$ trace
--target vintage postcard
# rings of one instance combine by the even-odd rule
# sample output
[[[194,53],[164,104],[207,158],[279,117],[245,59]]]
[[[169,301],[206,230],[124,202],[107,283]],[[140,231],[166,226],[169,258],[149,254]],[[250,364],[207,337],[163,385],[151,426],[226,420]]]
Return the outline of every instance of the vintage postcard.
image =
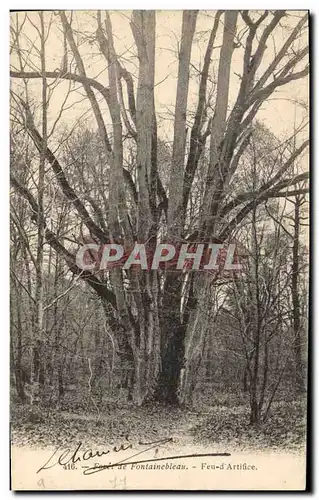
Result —
[[[309,253],[309,12],[284,10],[84,11],[11,11],[10,20],[11,203],[10,210],[11,289],[10,382],[11,414],[11,484],[13,490],[306,490],[307,385]]]

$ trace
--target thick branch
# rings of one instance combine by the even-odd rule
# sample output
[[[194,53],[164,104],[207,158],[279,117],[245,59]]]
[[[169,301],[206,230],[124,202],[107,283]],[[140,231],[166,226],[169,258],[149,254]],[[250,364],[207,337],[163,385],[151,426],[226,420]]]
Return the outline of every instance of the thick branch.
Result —
[[[65,196],[74,206],[82,220],[88,228],[100,241],[105,243],[109,241],[107,236],[98,225],[97,226],[90,216],[84,205],[70,185],[59,162],[49,147],[45,147],[45,157],[50,164],[58,182]],[[24,104],[26,115],[27,130],[38,150],[41,152],[43,145],[43,140],[35,126],[30,111],[25,103]]]
[[[135,184],[129,171],[123,167],[123,172],[124,180],[125,180],[132,195],[133,199],[136,205],[138,202],[138,195]]]
[[[83,270],[76,265],[74,255],[70,252],[60,243],[56,234],[47,227],[45,221],[43,221],[45,225],[45,238],[49,245],[57,251],[61,255],[62,255],[70,271],[74,274],[79,275],[82,280],[85,281],[97,292],[99,296],[106,300],[116,309],[116,304],[115,295],[108,289],[106,285],[102,282],[88,270]],[[34,214],[33,214],[31,218],[35,223],[38,210],[37,202],[29,190],[25,186],[21,185],[17,179],[11,173],[10,178],[11,183],[14,188],[23,198],[27,200]]]
[[[296,38],[302,27],[308,18],[308,14],[305,14],[293,30],[275,57],[262,76],[256,84],[253,90],[254,94],[261,89],[263,85],[267,82],[268,78],[272,75],[280,62],[287,53],[289,48],[293,42]],[[284,11],[280,11],[275,14],[273,22],[266,28],[264,33],[260,41],[259,46],[255,54],[259,60],[265,49],[265,42],[269,35],[273,30],[275,26],[284,14]]]
[[[198,103],[193,126],[192,128],[190,140],[190,148],[185,172],[183,190],[183,204],[184,210],[186,209],[191,188],[195,173],[197,168],[199,156],[197,153],[199,148],[204,149],[199,142],[204,144],[206,140],[206,135],[204,140],[200,140],[200,131],[203,112],[206,99],[207,79],[208,81],[209,70],[213,48],[216,36],[222,11],[218,11],[215,16],[214,23],[207,46],[204,61],[199,88],[199,92]],[[207,129],[210,133],[211,124],[211,120],[208,125]]]
[[[289,192],[290,191],[282,192],[280,191],[286,187],[294,185],[303,180],[307,179],[310,173],[306,172],[297,176],[293,179],[288,179],[274,186],[274,188],[263,193],[249,193],[250,197],[249,199],[251,200],[246,206],[242,208],[236,216],[235,216],[221,233],[219,236],[222,241],[224,241],[230,236],[232,232],[236,227],[253,209],[257,205],[270,198],[285,197],[294,196],[299,193],[303,193],[305,189],[296,190]],[[251,199],[252,195],[254,199]]]
[[[136,139],[136,132],[131,125],[126,111],[124,102],[122,85],[121,82],[121,65],[117,57],[114,60],[114,62],[117,66],[118,75],[117,76],[118,94],[120,107],[121,109],[121,114],[128,132],[132,137]],[[111,45],[113,44],[112,40],[108,40],[105,35],[103,29],[101,19],[101,12],[98,12],[97,17],[98,29],[97,27],[96,34],[99,45],[100,50],[104,56],[104,57],[108,65],[113,57],[110,53]],[[112,110],[109,111],[113,112]]]
[[[73,32],[70,25],[67,20],[66,13],[60,10],[60,16],[63,26],[66,37],[73,53],[76,61],[77,67],[81,76],[83,77],[83,85],[92,107],[98,126],[101,137],[104,142],[106,149],[107,153],[111,152],[111,147],[103,118],[102,113],[97,100],[95,96],[94,92],[91,87],[88,83],[86,79],[86,74],[85,69],[82,58],[79,51],[74,39]]]
[[[83,84],[88,85],[94,88],[100,92],[105,99],[108,105],[109,103],[109,89],[96,80],[88,77],[69,72],[51,71],[45,71],[45,78],[54,79],[62,79],[69,80]],[[15,78],[28,79],[41,79],[43,74],[36,72],[14,71],[10,71],[10,76]]]
[[[255,199],[266,196],[266,200],[270,192],[271,193],[279,193],[280,190],[286,187],[299,182],[308,178],[309,176],[309,172],[306,172],[299,175],[292,179],[283,180],[282,182],[275,185],[272,184],[273,188],[269,189],[271,187],[268,183],[263,185],[258,191],[251,191],[239,194],[239,195],[226,205],[224,207],[221,212],[220,216],[223,217],[232,210],[237,207],[241,204],[250,200]],[[268,188],[264,187],[268,185]]]
[[[134,124],[135,124],[136,127],[136,111],[135,100],[134,87],[132,75],[123,67],[120,64],[120,77],[124,79],[126,83],[127,88],[128,102],[129,107],[130,115]]]
[[[106,17],[105,24],[107,36],[108,55],[108,71],[110,90],[110,110],[112,121],[114,150],[110,172],[110,191],[109,198],[110,202],[109,219],[109,226],[113,235],[119,234],[120,229],[119,218],[124,229],[125,238],[128,242],[132,240],[132,233],[128,218],[125,191],[123,187],[123,159],[123,144],[122,131],[121,112],[117,94],[118,86],[117,63],[118,59],[114,46],[111,20],[109,15],[106,11]],[[98,14],[98,23],[101,30],[100,11]]]
[[[203,219],[202,229],[211,232],[211,222],[213,219],[210,214],[214,215],[217,211],[222,191],[224,180],[227,174],[226,165],[221,157],[221,149],[223,149],[225,130],[226,132],[226,122],[230,85],[230,73],[232,57],[234,49],[234,40],[236,31],[238,11],[226,11],[225,18],[222,47],[221,48],[218,70],[217,93],[216,97],[215,114],[212,121],[210,147],[210,152],[206,186],[203,203],[203,211],[207,217]]]
[[[266,87],[258,91],[253,93],[250,99],[250,105],[257,101],[265,101],[277,88],[285,85],[293,81],[300,79],[309,74],[309,66],[307,65],[304,69],[299,71],[295,73],[292,73],[286,76],[282,76],[277,78]]]
[[[133,11],[131,22],[131,28],[137,48],[139,61],[139,70],[136,107],[137,149],[138,182],[139,192],[138,215],[138,226],[137,230],[138,238],[142,241],[148,239],[156,224],[157,214],[156,198],[157,190],[156,149],[157,138],[155,113],[154,94],[155,52],[155,11],[137,11]]]
[[[181,220],[182,216],[180,208],[182,199],[185,155],[186,139],[186,122],[188,94],[190,73],[190,64],[192,45],[195,30],[198,11],[191,11],[185,10],[183,14],[181,42],[178,71],[174,125],[174,135],[169,188],[168,225],[168,231],[169,237],[175,236],[179,237],[181,232]]]

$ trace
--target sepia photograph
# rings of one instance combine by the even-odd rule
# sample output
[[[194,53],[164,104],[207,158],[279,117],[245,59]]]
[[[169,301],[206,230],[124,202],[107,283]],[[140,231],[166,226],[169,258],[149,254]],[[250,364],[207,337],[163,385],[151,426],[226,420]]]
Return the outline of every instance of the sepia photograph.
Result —
[[[27,10],[10,12],[10,413],[11,489],[20,490],[305,491],[307,463],[308,354],[310,197],[309,126],[309,14],[308,10]]]

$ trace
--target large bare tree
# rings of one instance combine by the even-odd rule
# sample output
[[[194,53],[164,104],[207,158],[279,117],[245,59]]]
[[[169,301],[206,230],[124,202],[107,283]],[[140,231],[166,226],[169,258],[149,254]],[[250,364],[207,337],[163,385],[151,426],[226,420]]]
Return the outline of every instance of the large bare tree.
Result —
[[[60,69],[50,68],[49,50],[50,30],[44,35],[43,16],[38,27],[34,18],[20,13],[20,23],[12,24],[12,65],[10,73],[15,82],[22,79],[26,88],[20,93],[12,85],[14,104],[19,107],[23,125],[41,155],[38,196],[34,195],[29,185],[12,171],[12,188],[29,203],[40,232],[49,244],[65,261],[70,271],[79,276],[96,292],[103,302],[108,319],[125,338],[125,345],[134,360],[133,400],[140,405],[152,396],[163,402],[175,403],[188,400],[203,348],[203,340],[207,326],[203,313],[209,306],[209,289],[214,285],[211,276],[156,270],[141,273],[115,268],[109,273],[103,274],[78,268],[74,254],[52,228],[42,208],[41,185],[53,173],[60,191],[73,208],[75,216],[87,229],[93,239],[101,243],[122,242],[126,248],[132,248],[135,242],[146,242],[153,250],[159,238],[175,243],[198,241],[229,241],[245,218],[262,203],[271,198],[286,198],[306,191],[303,182],[309,177],[305,169],[297,173],[291,168],[307,149],[308,141],[297,138],[294,150],[278,157],[272,168],[252,190],[230,189],[252,135],[254,121],[263,104],[278,90],[307,76],[308,70],[307,14],[292,17],[284,11],[220,11],[215,13],[209,32],[202,67],[197,69],[198,95],[194,113],[188,113],[190,81],[194,84],[192,59],[198,11],[183,11],[178,44],[178,72],[176,82],[176,100],[172,127],[170,167],[167,180],[162,174],[159,151],[163,138],[158,136],[158,116],[155,95],[156,41],[156,11],[133,11],[130,22],[134,43],[136,72],[127,70],[125,57],[116,50],[116,37],[112,27],[112,13],[99,11],[94,18],[95,28],[90,34],[79,32],[72,13],[62,11],[55,14],[55,22],[63,36],[64,56]],[[49,81],[56,83],[66,81],[81,85],[95,119],[106,162],[105,175],[108,179],[107,212],[83,194],[79,195],[47,130],[46,92]],[[88,77],[87,58],[81,48],[86,42],[104,58],[104,76]],[[208,159],[198,216],[189,218],[199,166],[204,156]],[[35,78],[42,81],[43,112],[39,127],[34,117],[34,103],[29,99],[27,90]],[[28,43],[23,31],[28,22],[42,33],[37,55],[31,56],[37,42]],[[234,52],[242,53],[241,66],[235,98],[231,96]],[[280,46],[273,49],[272,41],[278,29],[286,33]],[[126,163],[128,144],[134,144],[134,163],[128,168]],[[216,80],[212,86],[212,60],[217,58]]]

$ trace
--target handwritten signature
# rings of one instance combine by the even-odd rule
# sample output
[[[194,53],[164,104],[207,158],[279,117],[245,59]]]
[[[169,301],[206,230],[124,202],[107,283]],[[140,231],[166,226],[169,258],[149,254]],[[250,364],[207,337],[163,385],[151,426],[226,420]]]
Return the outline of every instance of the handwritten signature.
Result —
[[[129,465],[142,463],[162,461],[201,457],[213,457],[230,456],[230,453],[213,453],[176,455],[140,460],[131,460],[145,453],[160,446],[173,441],[173,438],[169,437],[156,441],[148,443],[139,442],[138,445],[147,446],[146,448],[117,462],[110,463],[106,465],[95,464],[91,467],[87,467],[83,472],[84,475],[89,475],[121,465]],[[130,449],[133,447],[132,443],[126,444],[122,444],[118,447],[114,447],[110,449],[92,451],[92,448],[85,449],[82,442],[79,442],[74,450],[67,448],[62,453],[58,454],[60,447],[56,449],[45,464],[39,468],[38,473],[44,470],[48,470],[58,465],[63,466],[89,460],[97,457],[101,457],[112,452],[118,453]]]

